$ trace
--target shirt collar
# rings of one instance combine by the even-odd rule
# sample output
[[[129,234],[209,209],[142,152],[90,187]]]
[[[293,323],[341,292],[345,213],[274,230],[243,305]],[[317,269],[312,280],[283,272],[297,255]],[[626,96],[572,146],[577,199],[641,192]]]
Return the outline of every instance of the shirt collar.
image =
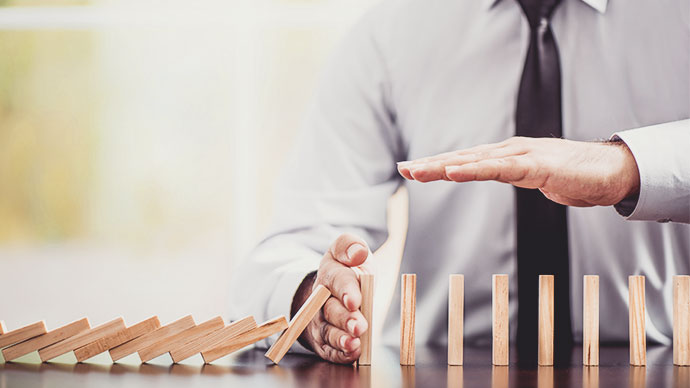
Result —
[[[608,0],[581,0],[602,14],[606,11]],[[486,10],[490,9],[501,0],[483,0]]]

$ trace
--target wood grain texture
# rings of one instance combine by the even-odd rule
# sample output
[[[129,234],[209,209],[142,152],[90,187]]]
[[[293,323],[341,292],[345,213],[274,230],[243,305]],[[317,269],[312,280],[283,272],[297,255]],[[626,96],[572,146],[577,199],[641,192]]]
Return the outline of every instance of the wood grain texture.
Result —
[[[125,357],[162,339],[173,335],[196,325],[191,315],[187,315],[167,325],[161,327],[147,334],[141,336],[109,350],[112,360],[115,362]]]
[[[415,338],[416,304],[416,274],[403,274],[401,278],[401,312],[400,335],[400,365],[415,365]]]
[[[202,352],[202,357],[205,363],[209,363],[259,341],[288,328],[288,324],[287,320],[283,315],[268,321],[257,327],[241,334],[233,338],[229,341],[221,345]]]
[[[235,337],[241,334],[257,327],[255,319],[251,316],[246,317],[238,320],[223,328],[192,341],[170,351],[171,357],[174,363],[178,363],[194,355],[221,345],[229,341]]]
[[[448,318],[448,365],[463,365],[463,341],[464,297],[464,275],[452,274],[449,277],[449,295]]]
[[[293,344],[298,338],[316,314],[318,314],[327,299],[331,296],[331,292],[327,288],[322,285],[318,285],[291,320],[287,329],[268,350],[264,355],[277,365]]]
[[[83,318],[58,328],[39,336],[3,349],[2,353],[5,360],[10,361],[25,355],[56,343],[76,335],[90,329],[90,325],[87,318]]]
[[[47,332],[44,320],[35,323],[13,330],[9,331],[5,331],[5,333],[0,336],[0,348],[2,348],[19,343],[46,333]]]
[[[61,355],[74,350],[82,346],[86,345],[103,337],[111,335],[113,333],[125,328],[123,317],[118,317],[118,318],[87,330],[79,334],[39,350],[39,356],[42,361],[47,361]]]
[[[74,353],[78,362],[82,362],[96,355],[109,350],[122,344],[144,335],[153,331],[160,327],[160,321],[156,315],[143,321],[131,326],[118,331],[74,350]]]
[[[538,364],[541,366],[553,366],[554,340],[554,275],[539,275],[539,301],[538,324]]]
[[[505,366],[509,364],[509,280],[508,275],[502,274],[492,275],[492,333],[493,337],[492,352],[492,361],[493,365]]]
[[[630,365],[641,366],[646,365],[646,343],[645,320],[645,276],[629,276],[629,330],[630,352]]]
[[[150,345],[139,350],[138,352],[142,362],[147,362],[165,353],[182,346],[192,341],[221,329],[224,327],[224,321],[219,315],[198,325],[187,329],[173,335],[164,338]]]
[[[592,366],[599,366],[599,276],[593,275],[585,275],[583,283],[583,365]]]
[[[375,280],[373,274],[362,274],[360,277],[360,284],[362,297],[362,301],[360,310],[369,325],[367,331],[360,336],[361,346],[361,353],[358,361],[358,365],[371,365],[372,347],[373,317],[373,310],[374,294]]]
[[[690,366],[690,276],[685,275],[681,276],[674,276],[673,281],[673,361],[674,365],[683,366]]]

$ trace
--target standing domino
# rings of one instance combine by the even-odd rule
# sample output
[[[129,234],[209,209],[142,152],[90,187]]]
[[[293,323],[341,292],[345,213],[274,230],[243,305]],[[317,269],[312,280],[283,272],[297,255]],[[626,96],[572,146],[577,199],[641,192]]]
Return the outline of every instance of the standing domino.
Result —
[[[449,317],[448,328],[448,365],[463,365],[463,338],[464,296],[464,275],[452,274],[449,277],[449,302],[448,313]]]
[[[362,294],[361,312],[368,324],[368,330],[360,337],[361,345],[361,353],[358,361],[358,365],[371,365],[372,338],[373,324],[373,304],[374,282],[374,274],[360,274],[361,295]]]
[[[508,275],[502,274],[492,276],[492,328],[493,338],[492,355],[493,365],[509,365],[509,280]]]
[[[553,366],[554,338],[554,275],[539,275],[539,302],[538,337],[538,364],[541,366]]]
[[[642,366],[646,365],[646,345],[645,322],[645,276],[629,276],[629,330],[630,352],[630,364],[636,366]]]
[[[401,281],[401,314],[400,349],[400,365],[415,365],[415,321],[416,299],[416,274],[403,274]]]
[[[599,276],[593,275],[585,275],[583,285],[584,290],[583,303],[583,365],[590,366],[599,366]]]
[[[673,285],[674,283],[673,300],[674,305],[673,310],[673,361],[674,365],[683,366],[690,366],[690,276],[674,276]]]

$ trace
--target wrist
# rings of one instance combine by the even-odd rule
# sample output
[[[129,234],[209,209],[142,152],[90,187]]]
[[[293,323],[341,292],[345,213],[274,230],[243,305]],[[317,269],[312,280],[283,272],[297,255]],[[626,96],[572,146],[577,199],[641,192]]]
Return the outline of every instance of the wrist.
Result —
[[[640,176],[638,166],[633,154],[627,145],[619,138],[616,137],[609,141],[610,146],[615,147],[615,148],[619,155],[620,165],[618,172],[613,178],[618,181],[618,185],[617,203],[629,199],[635,198],[639,195],[640,187]]]

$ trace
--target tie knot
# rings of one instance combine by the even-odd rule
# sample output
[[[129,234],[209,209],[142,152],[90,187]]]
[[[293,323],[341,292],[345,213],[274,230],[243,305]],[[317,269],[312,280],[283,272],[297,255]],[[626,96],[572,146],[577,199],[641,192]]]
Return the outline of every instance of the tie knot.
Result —
[[[552,14],[557,5],[562,1],[560,0],[517,0],[528,20],[531,28],[533,29],[543,24],[548,24]]]

